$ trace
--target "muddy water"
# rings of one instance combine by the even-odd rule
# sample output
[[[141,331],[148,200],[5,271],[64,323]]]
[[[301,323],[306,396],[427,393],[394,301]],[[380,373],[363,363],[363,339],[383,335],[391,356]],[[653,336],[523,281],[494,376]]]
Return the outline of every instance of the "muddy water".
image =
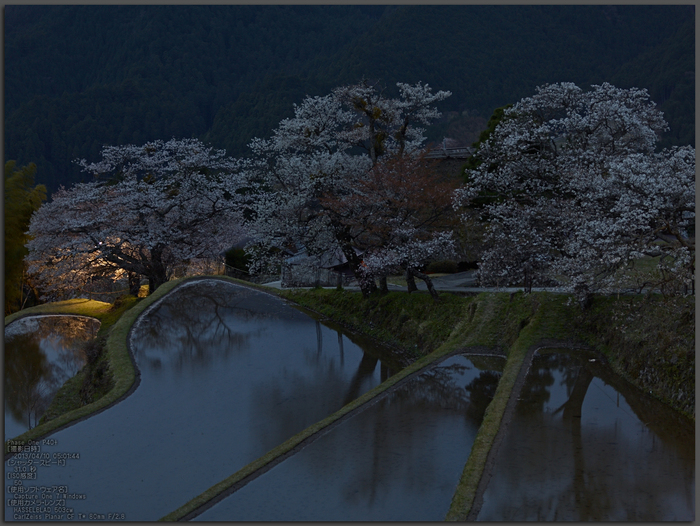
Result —
[[[485,410],[495,391],[504,360],[500,358],[454,356],[396,389],[373,405],[345,421],[301,450],[201,514],[194,520],[231,521],[438,521],[444,519]]]
[[[5,329],[4,375],[5,381],[4,391],[5,401],[5,440],[15,437],[35,426],[51,402],[56,392],[64,382],[76,374],[84,364],[85,358],[82,346],[95,337],[100,325],[99,321],[90,317],[61,315],[23,317],[9,324]]]
[[[173,291],[141,316],[132,330],[131,345],[141,375],[139,387],[128,398],[107,410],[52,435],[58,445],[41,447],[43,452],[79,454],[79,458],[68,458],[64,465],[53,465],[39,469],[36,485],[67,485],[67,493],[78,497],[65,503],[77,514],[121,518],[122,512],[127,521],[157,520],[299,432],[375,386],[392,372],[376,355],[364,351],[344,335],[330,329],[271,295],[220,281],[209,280],[190,283]],[[7,503],[10,496],[6,487],[5,518],[13,519],[15,511]],[[6,472],[13,469],[6,461]]]
[[[695,458],[694,428],[681,416],[613,374],[592,355],[550,353],[535,357],[506,438],[498,451],[498,455],[477,520],[500,521],[548,521],[557,520],[580,521],[646,521],[693,520],[695,495],[694,470]]]

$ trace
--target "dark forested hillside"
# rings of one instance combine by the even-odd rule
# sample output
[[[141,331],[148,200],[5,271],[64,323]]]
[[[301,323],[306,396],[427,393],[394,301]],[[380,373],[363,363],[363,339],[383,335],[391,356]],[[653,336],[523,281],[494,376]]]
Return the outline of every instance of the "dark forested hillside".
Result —
[[[695,52],[695,32],[694,17],[687,17],[674,34],[670,35],[657,45],[642,53],[636,58],[626,63],[611,76],[611,82],[621,87],[640,86],[647,88],[651,97],[665,113],[665,117],[670,125],[670,130],[661,141],[662,146],[695,144]]]
[[[355,82],[361,78],[380,79],[391,89],[397,81],[429,83],[434,89],[450,89],[454,94],[440,106],[446,116],[429,134],[434,140],[450,135],[465,143],[473,140],[494,109],[533,94],[536,85],[570,80],[582,86],[608,81],[623,87],[647,87],[672,126],[663,144],[694,144],[694,6],[149,6],[5,6],[5,160],[37,164],[36,181],[53,190],[82,178],[72,160],[79,156],[97,160],[102,144],[142,143],[148,140],[195,136],[234,155],[245,155],[251,137],[267,135],[307,95],[326,94],[333,86]]]
[[[367,76],[402,78],[409,82],[423,80],[440,89],[449,89],[455,94],[442,105],[444,110],[474,110],[487,119],[494,109],[533,94],[536,86],[546,83],[573,82],[584,88],[607,81],[625,88],[636,86],[649,89],[652,96],[671,121],[673,144],[694,144],[694,135],[682,134],[681,130],[694,131],[694,85],[694,6],[559,6],[407,6],[384,17],[353,46],[349,46],[332,66],[340,77]],[[687,114],[677,111],[685,106]]]
[[[97,158],[102,144],[138,143],[159,138],[202,136],[212,127],[220,110],[224,111],[242,95],[258,94],[260,79],[282,75],[305,75],[321,67],[330,56],[375,22],[382,10],[371,6],[315,8],[298,6],[5,6],[5,157],[34,159],[38,167],[37,179],[54,189],[60,181],[73,182],[80,174],[68,161],[76,156]],[[214,145],[243,153],[249,137],[234,148],[212,137]],[[236,118],[228,122],[231,129],[242,127]],[[248,125],[266,116],[252,115]],[[222,130],[221,138],[230,134],[232,130]]]

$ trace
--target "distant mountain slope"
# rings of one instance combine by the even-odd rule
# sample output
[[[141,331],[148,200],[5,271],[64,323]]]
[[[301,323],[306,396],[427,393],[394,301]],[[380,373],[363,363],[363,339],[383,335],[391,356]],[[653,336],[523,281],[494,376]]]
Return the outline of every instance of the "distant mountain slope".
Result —
[[[576,83],[583,88],[606,81],[619,83],[621,87],[647,87],[660,104],[665,102],[657,85],[694,85],[694,77],[688,77],[684,71],[694,71],[694,6],[568,6],[492,6],[409,6],[387,14],[353,46],[345,49],[333,64],[340,77],[359,76],[401,78],[411,82],[422,80],[442,89],[449,89],[455,94],[442,105],[445,110],[475,110],[487,119],[494,109],[533,94],[537,85],[566,81]],[[694,98],[684,89],[674,97],[674,103],[687,108],[694,107]],[[693,113],[666,112],[669,120],[685,119],[684,126],[694,128]],[[683,144],[695,141],[685,135]]]
[[[196,136],[235,155],[245,155],[251,137],[267,135],[307,95],[324,95],[334,86],[354,82],[362,77],[381,79],[391,91],[397,81],[429,83],[434,89],[450,89],[454,95],[440,106],[447,117],[428,133],[436,141],[458,129],[468,136],[498,107],[532,94],[536,85],[571,80],[583,87],[608,80],[623,87],[647,87],[666,114],[672,128],[664,144],[694,144],[694,6],[135,6],[72,6],[5,6],[5,159],[37,163],[37,183],[44,183],[52,190],[84,177],[70,161],[77,157],[96,159],[103,144],[141,143],[159,138]]]
[[[623,87],[640,86],[648,89],[651,97],[659,106],[671,128],[661,142],[662,146],[695,144],[695,28],[694,17],[688,16],[673,35],[668,36],[664,41],[628,62],[612,75],[610,80],[613,84]]]
[[[140,143],[149,139],[204,135],[212,125],[218,110],[254,88],[259,79],[272,75],[299,74],[312,70],[376,21],[384,9],[371,6],[330,6],[321,10],[307,6],[6,6],[5,11],[5,158],[34,160],[38,166],[37,180],[55,189],[60,182],[70,183],[81,177],[76,167],[65,161],[73,156],[97,158],[101,144]]]

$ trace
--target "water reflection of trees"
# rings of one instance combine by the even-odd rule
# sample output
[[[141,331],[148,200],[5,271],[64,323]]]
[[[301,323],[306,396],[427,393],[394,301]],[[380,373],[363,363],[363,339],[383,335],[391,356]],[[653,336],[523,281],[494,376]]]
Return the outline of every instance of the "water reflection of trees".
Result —
[[[482,371],[480,375],[470,382],[465,388],[469,395],[469,404],[467,408],[467,414],[473,422],[482,422],[486,409],[495,394],[501,376],[501,372],[488,371]]]
[[[520,399],[527,400],[527,404],[522,404],[519,410],[530,413],[541,413],[544,409],[545,404],[550,400],[550,392],[549,388],[554,382],[554,378],[550,367],[535,367],[533,364],[528,371],[527,376],[527,381],[523,387],[520,395]]]
[[[608,385],[612,386],[618,393],[618,399],[621,394],[640,422],[644,422],[646,426],[666,444],[674,449],[680,456],[690,459],[694,459],[695,451],[695,428],[692,422],[680,413],[670,409],[666,404],[642,391],[620,376],[612,372],[609,367],[599,360],[585,364],[588,370]]]
[[[586,365],[588,355],[575,357],[567,353],[554,353],[537,356],[533,369],[541,374],[534,374],[528,381],[529,385],[537,384],[539,379],[546,376],[552,377],[551,371],[556,370],[560,379],[560,385],[565,387],[567,400],[551,412],[552,417],[560,413],[564,431],[568,437],[562,442],[570,444],[570,452],[572,464],[570,472],[572,478],[567,482],[560,479],[557,492],[551,495],[538,511],[539,520],[547,520],[542,514],[545,510],[549,513],[554,510],[553,520],[561,519],[565,520],[567,516],[559,517],[559,513],[568,514],[574,511],[577,521],[600,520],[602,510],[610,509],[612,505],[609,477],[601,476],[594,467],[586,464],[584,443],[582,435],[582,411],[585,398],[594,376]],[[535,405],[529,395],[538,389],[529,389],[527,398],[531,410]],[[548,386],[553,384],[553,377]]]
[[[596,376],[602,376],[624,387],[624,381],[612,373],[595,356],[584,353],[571,354],[560,352],[535,357],[521,394],[516,417],[510,427],[509,435],[499,451],[499,456],[479,520],[582,520],[668,520],[675,512],[671,503],[677,501],[681,508],[685,483],[694,481],[694,455],[668,440],[661,440],[649,451],[649,440],[656,442],[655,433],[644,426],[650,422],[643,418],[639,421],[623,409],[594,416],[595,406],[583,405],[593,384],[600,388],[601,380],[594,381]],[[639,417],[650,412],[645,409],[656,402],[628,385],[624,394],[629,406]],[[564,402],[545,411],[543,389],[565,395]],[[695,445],[692,438],[686,441],[686,449]],[[602,425],[603,421],[611,419],[615,424]],[[676,467],[663,474],[670,464]],[[675,471],[671,481],[667,473]],[[673,411],[666,408],[667,415]]]
[[[412,492],[420,492],[421,486],[442,484],[444,478],[439,463],[435,463],[437,452],[427,447],[435,444],[435,430],[440,428],[441,421],[459,419],[475,432],[480,424],[487,406],[495,392],[500,376],[499,372],[489,370],[477,372],[471,364],[466,364],[463,361],[435,367],[413,378],[410,382],[394,391],[368,411],[364,418],[357,418],[358,425],[364,421],[363,442],[372,453],[356,459],[357,468],[364,464],[363,469],[354,469],[351,476],[344,483],[346,501],[356,503],[363,501],[371,506],[385,498],[394,491],[397,484]],[[465,444],[459,449],[467,454],[472,444]],[[354,425],[353,419],[344,424],[348,428]],[[472,379],[464,386],[464,377]],[[466,460],[466,456],[458,464]]]
[[[270,377],[251,387],[251,414],[259,416],[257,425],[251,427],[252,440],[270,449],[306,427],[328,416],[393,374],[391,370],[374,355],[346,341],[342,332],[332,331],[315,321],[315,343],[299,350],[298,367],[285,367],[279,375]],[[356,363],[359,354],[360,359],[354,369],[349,369],[351,363]],[[324,339],[324,333],[334,335]]]
[[[71,347],[78,343],[86,341],[94,337],[100,325],[98,320],[84,316],[62,315],[43,315],[17,319],[5,328],[5,339],[11,339],[16,335],[31,333],[40,339],[44,339],[56,336],[60,337],[64,346]]]
[[[370,407],[346,421],[323,437],[313,455],[303,455],[305,467],[316,481],[328,480],[331,470],[336,473],[330,486],[339,486],[344,502],[364,507],[381,506],[404,491],[419,494],[427,487],[439,487],[445,484],[444,462],[455,466],[454,481],[449,482],[449,493],[453,490],[471,446],[467,436],[475,434],[497,385],[500,373],[488,370],[480,371],[463,358],[457,358],[420,374],[391,392]],[[279,402],[292,398],[306,399],[313,405],[329,399],[329,393],[340,393],[344,404],[356,388],[357,379],[376,372],[377,359],[365,354],[354,373],[341,389],[330,387],[343,380],[329,369],[316,376],[313,387],[307,379],[303,390],[296,378],[292,388],[273,390],[272,396],[256,396],[256,410],[264,413],[272,424],[265,429],[287,422],[291,425],[304,409],[291,410]],[[441,444],[441,431],[448,428],[466,441],[462,444]],[[454,450],[464,457],[454,461]],[[328,407],[325,414],[337,409]]]
[[[42,410],[47,403],[46,398],[46,387],[44,379],[51,377],[51,371],[47,357],[41,351],[38,339],[32,334],[20,334],[5,342],[5,409],[10,412],[16,421],[24,422],[29,430],[32,426],[32,416],[34,416],[34,424],[37,420],[39,412],[43,414]]]
[[[360,396],[364,392],[363,387],[369,379],[373,378],[379,359],[375,356],[365,352],[362,357],[356,371],[353,375],[348,385],[343,401],[342,405],[346,405]],[[382,363],[380,367],[380,382],[386,380],[389,376],[389,371],[386,365]]]
[[[265,331],[259,324],[253,325],[254,321],[270,321],[278,318],[280,314],[263,294],[222,282],[201,281],[190,286],[178,288],[145,313],[134,329],[131,340],[134,353],[141,366],[148,364],[155,369],[161,367],[164,361],[169,363],[177,370],[192,366],[208,366],[217,358],[247,347],[250,337]]]
[[[85,362],[83,345],[94,337],[99,327],[99,321],[90,318],[73,316],[43,316],[22,319],[15,321],[6,328],[4,361],[5,371],[5,409],[16,422],[23,422],[27,430],[34,427],[49,405],[54,395],[63,383],[77,373]]]

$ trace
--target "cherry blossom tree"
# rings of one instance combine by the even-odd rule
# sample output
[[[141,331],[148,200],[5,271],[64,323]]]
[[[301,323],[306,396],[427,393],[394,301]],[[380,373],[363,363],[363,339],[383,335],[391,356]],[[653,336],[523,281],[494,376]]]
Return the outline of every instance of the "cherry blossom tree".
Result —
[[[174,265],[195,258],[215,257],[235,242],[241,234],[241,197],[237,191],[240,187],[239,163],[225,156],[225,152],[207,147],[194,138],[168,141],[154,141],[141,146],[105,146],[102,151],[102,160],[96,163],[78,161],[83,170],[94,175],[96,180],[56,191],[51,202],[41,207],[32,217],[29,232],[33,238],[28,245],[29,272],[36,276],[44,292],[50,294],[77,287],[96,276],[129,277],[131,285],[138,287],[139,276],[147,278],[151,292],[169,278]]]
[[[409,292],[417,290],[414,277],[418,277],[425,282],[432,297],[437,301],[438,295],[429,276],[418,270],[431,260],[450,258],[455,252],[455,243],[450,231],[428,233],[412,228],[394,230],[390,243],[376,248],[365,257],[362,271],[368,275],[385,275],[396,268],[400,268],[404,270]]]
[[[452,257],[455,248],[451,233],[456,219],[452,206],[456,181],[442,175],[435,168],[435,161],[428,160],[422,155],[397,153],[380,159],[371,169],[363,174],[347,192],[340,196],[324,194],[320,199],[321,204],[334,221],[348,227],[364,249],[362,271],[367,278],[378,277],[383,291],[387,291],[386,274],[402,270],[405,274],[410,292],[416,289],[414,277],[418,277],[426,282],[429,291],[437,299],[437,294],[428,275],[419,270],[432,259]]]
[[[254,166],[250,173],[250,186],[257,189],[257,199],[251,208],[254,219],[251,224],[256,242],[248,247],[254,270],[260,270],[264,265],[279,264],[284,249],[303,246],[311,257],[339,250],[344,254],[365,295],[376,289],[374,278],[362,271],[363,265],[361,253],[366,247],[366,231],[340,218],[321,197],[330,197],[342,200],[356,193],[359,183],[382,158],[395,155],[413,155],[420,151],[424,142],[423,129],[419,126],[428,124],[440,114],[432,105],[451,94],[444,91],[433,93],[429,86],[419,83],[414,86],[398,83],[399,97],[390,99],[375,85],[363,81],[354,85],[337,88],[327,96],[308,97],[299,105],[295,105],[295,117],[282,121],[270,139],[254,139],[251,144],[254,156]]]
[[[585,92],[570,82],[539,87],[536,94],[505,110],[501,121],[477,152],[480,164],[466,172],[468,184],[458,192],[457,204],[487,203],[482,210],[489,225],[488,241],[491,247],[484,255],[480,270],[482,282],[505,285],[523,283],[529,288],[534,284],[550,284],[555,280],[585,297],[592,290],[612,290],[622,269],[627,269],[642,256],[663,256],[659,269],[665,276],[689,284],[694,270],[694,243],[689,235],[694,219],[695,148],[685,147],[654,153],[659,134],[667,129],[666,123],[644,89],[620,89],[606,83]]]

